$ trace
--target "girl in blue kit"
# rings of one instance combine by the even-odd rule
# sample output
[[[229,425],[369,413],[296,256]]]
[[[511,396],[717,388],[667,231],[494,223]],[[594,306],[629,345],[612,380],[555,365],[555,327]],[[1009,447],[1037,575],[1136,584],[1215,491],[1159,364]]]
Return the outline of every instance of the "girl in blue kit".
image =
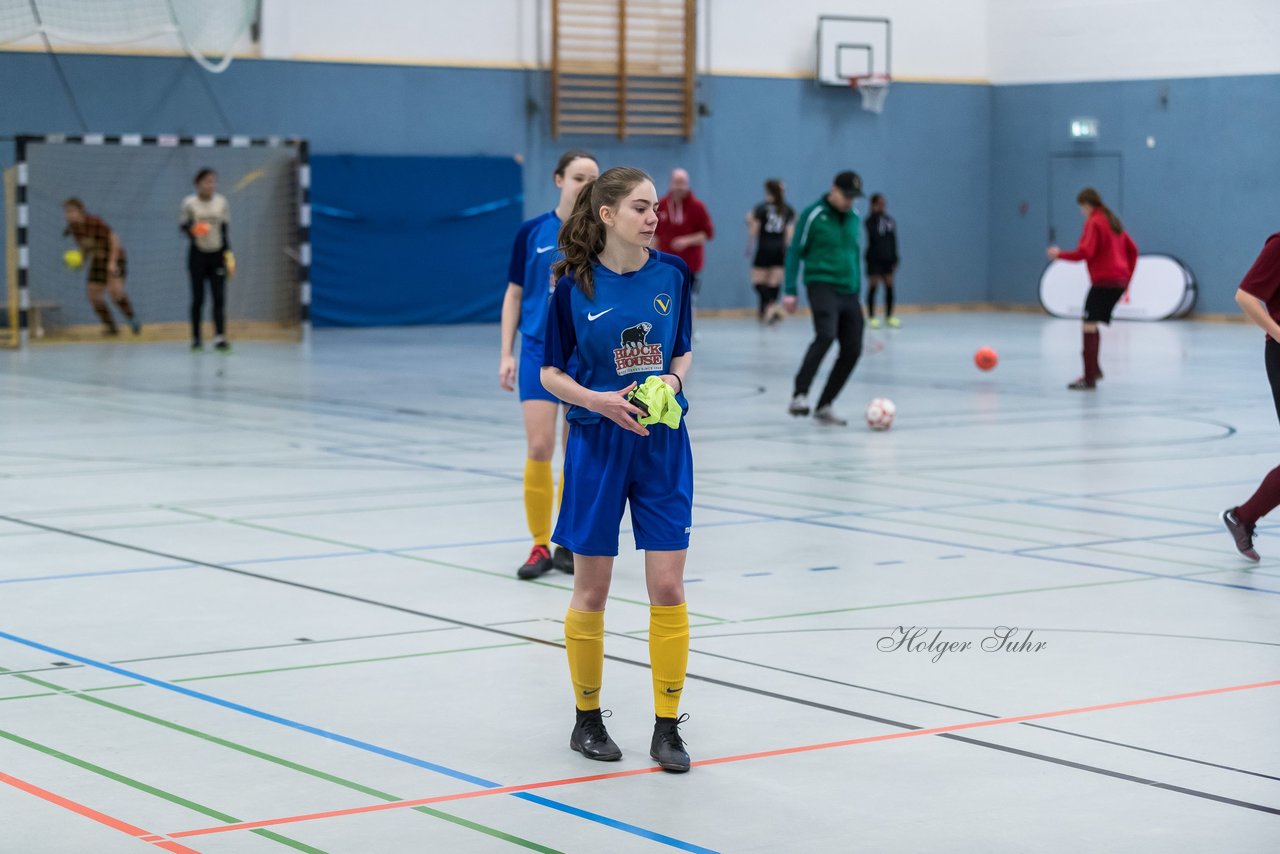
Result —
[[[604,615],[623,512],[629,503],[636,548],[644,550],[646,578],[651,605],[649,639],[656,716],[650,756],[669,772],[688,771],[690,761],[677,727],[688,717],[676,717],[687,668],[689,626],[683,584],[692,510],[692,453],[685,424],[642,426],[636,417],[643,414],[626,396],[649,377],[658,376],[673,392],[682,412],[688,409],[682,390],[692,362],[689,268],[677,257],[649,249],[658,223],[656,190],[648,174],[633,168],[613,168],[583,188],[559,238],[563,257],[553,268],[557,279],[547,318],[542,383],[550,393],[570,405],[564,497],[553,539],[575,553],[574,591],[565,620],[565,639],[577,715],[569,746],[592,760],[617,760],[622,754],[605,729],[600,708],[603,662]]]
[[[552,462],[561,410],[560,402],[542,386],[539,376],[543,359],[543,338],[552,284],[551,266],[558,259],[557,242],[562,222],[569,216],[580,189],[600,174],[594,155],[573,149],[561,155],[553,175],[561,196],[556,208],[525,222],[517,234],[509,267],[508,284],[501,315],[502,345],[499,373],[500,386],[507,391],[519,390],[527,441],[527,456],[524,472],[524,500],[527,522],[533,542],[529,556],[516,572],[521,579],[534,579],[554,568],[573,573],[573,554],[560,545],[553,556],[550,550],[554,500]],[[519,364],[513,354],[517,331],[521,338]]]

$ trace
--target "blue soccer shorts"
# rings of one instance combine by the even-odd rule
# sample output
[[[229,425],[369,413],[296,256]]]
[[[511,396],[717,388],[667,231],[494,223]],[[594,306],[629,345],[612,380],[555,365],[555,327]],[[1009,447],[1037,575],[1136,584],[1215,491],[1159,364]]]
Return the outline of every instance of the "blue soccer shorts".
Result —
[[[518,367],[518,389],[520,401],[539,400],[555,403],[561,403],[554,395],[543,387],[540,375],[544,357],[544,342],[527,336],[522,336]]]
[[[683,421],[677,430],[660,424],[650,425],[648,437],[632,433],[605,418],[593,423],[571,423],[564,467],[564,491],[553,541],[575,553],[587,556],[614,556],[618,555],[620,522],[629,504],[635,545],[638,550],[673,551],[688,549],[692,522],[693,464],[689,436]]]

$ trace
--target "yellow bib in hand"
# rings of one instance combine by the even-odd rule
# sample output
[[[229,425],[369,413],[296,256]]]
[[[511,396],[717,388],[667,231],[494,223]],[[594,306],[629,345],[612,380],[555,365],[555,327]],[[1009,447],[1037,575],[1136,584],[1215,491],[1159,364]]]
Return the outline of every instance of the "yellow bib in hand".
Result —
[[[636,388],[629,396],[629,400],[641,404],[648,410],[648,414],[638,418],[640,425],[648,426],[659,423],[674,429],[679,428],[682,415],[682,409],[676,398],[675,393],[667,383],[657,376],[650,376],[644,383]]]

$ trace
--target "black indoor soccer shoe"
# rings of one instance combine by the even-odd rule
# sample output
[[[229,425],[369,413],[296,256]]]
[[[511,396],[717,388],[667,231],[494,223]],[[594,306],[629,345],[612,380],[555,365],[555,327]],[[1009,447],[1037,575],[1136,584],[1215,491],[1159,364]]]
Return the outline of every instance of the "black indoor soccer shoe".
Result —
[[[599,761],[615,761],[621,759],[622,753],[619,747],[610,737],[603,723],[603,717],[608,714],[597,709],[588,711],[576,710],[576,723],[571,735],[570,748],[580,753],[586,758]]]
[[[685,743],[679,733],[678,727],[688,719],[689,715],[685,714],[677,718],[656,717],[650,757],[666,771],[677,773],[687,772],[690,768],[690,758],[685,748]]]
[[[553,558],[553,568],[571,575],[574,574],[574,555],[570,550],[561,546],[556,546]]]
[[[1235,508],[1222,511],[1221,518],[1228,531],[1232,535],[1237,549],[1243,556],[1252,561],[1256,562],[1260,560],[1259,554],[1253,547],[1253,528],[1245,525],[1237,518]]]
[[[547,546],[535,545],[532,549],[527,560],[517,571],[517,575],[520,579],[529,580],[538,578],[553,568],[553,561]]]

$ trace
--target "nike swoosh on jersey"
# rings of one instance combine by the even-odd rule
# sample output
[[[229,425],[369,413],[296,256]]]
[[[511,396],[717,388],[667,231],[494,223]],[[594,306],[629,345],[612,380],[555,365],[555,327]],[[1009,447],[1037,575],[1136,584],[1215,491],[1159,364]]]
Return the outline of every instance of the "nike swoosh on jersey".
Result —
[[[611,308],[601,312],[597,313],[588,313],[587,317],[588,321],[593,321],[606,314],[613,310],[612,306]]]
[[[536,253],[540,255],[552,250],[556,248],[556,245],[545,247],[536,247]]]

